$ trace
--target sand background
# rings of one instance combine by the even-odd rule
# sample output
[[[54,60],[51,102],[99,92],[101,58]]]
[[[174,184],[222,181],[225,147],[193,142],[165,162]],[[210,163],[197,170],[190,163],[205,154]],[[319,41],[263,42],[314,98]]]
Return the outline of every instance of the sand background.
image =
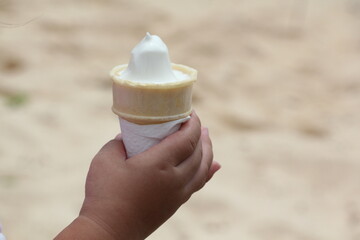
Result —
[[[210,128],[216,160],[224,167],[207,187],[198,193],[149,239],[175,239],[320,240],[360,240],[360,0],[335,1],[275,0],[270,1],[230,0],[167,1],[63,0],[0,0],[0,221],[9,240],[51,239],[77,215],[83,198],[84,182],[90,161],[101,146],[119,132],[118,120],[111,110],[111,82],[107,73],[114,66],[128,61],[130,51],[147,31],[161,36],[169,47],[172,61],[198,68],[199,78],[194,91],[194,105],[204,124]]]

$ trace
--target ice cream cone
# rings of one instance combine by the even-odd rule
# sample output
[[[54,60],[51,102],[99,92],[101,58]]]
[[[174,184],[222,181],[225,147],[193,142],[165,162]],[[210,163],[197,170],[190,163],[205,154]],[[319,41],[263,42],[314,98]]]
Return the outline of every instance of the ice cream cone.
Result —
[[[127,66],[127,64],[124,65],[116,66],[110,73],[113,80],[113,105],[112,109],[115,114],[124,119],[130,122],[142,125],[158,124],[184,118],[190,115],[192,110],[191,104],[192,102],[192,87],[197,78],[197,72],[196,70],[186,66],[177,64],[172,64],[172,69],[179,71],[188,76],[185,80],[173,82],[160,83],[146,82],[139,82],[129,81],[121,78],[121,73]]]
[[[197,78],[197,71],[187,66],[175,64],[171,64],[167,47],[163,41],[158,36],[147,33],[144,39],[132,50],[129,64],[116,66],[110,73],[113,80],[113,112],[119,116],[120,125],[122,134],[122,139],[124,143],[128,158],[143,152],[162,141],[166,137],[180,129],[182,123],[188,120],[192,110],[192,87]]]

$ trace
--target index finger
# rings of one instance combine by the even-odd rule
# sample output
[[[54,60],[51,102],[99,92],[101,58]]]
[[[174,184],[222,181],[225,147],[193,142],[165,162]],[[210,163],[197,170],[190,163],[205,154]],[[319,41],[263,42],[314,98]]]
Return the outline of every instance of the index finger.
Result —
[[[167,137],[158,144],[154,146],[146,151],[134,157],[135,158],[145,158],[145,161],[153,161],[156,163],[161,163],[170,164],[176,166],[189,157],[195,150],[200,138],[201,132],[201,124],[199,119],[195,112],[193,112],[190,119],[187,122],[183,123],[179,130],[173,134]],[[148,156],[151,156],[151,159],[148,159]]]

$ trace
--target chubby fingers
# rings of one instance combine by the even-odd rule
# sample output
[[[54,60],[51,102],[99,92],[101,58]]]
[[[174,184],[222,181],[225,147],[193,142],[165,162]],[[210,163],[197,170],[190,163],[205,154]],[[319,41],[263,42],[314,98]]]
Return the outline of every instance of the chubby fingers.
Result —
[[[201,133],[201,124],[199,119],[197,115],[193,112],[190,119],[186,122],[182,124],[181,128],[176,132],[166,138],[158,144],[143,153],[138,155],[140,157],[144,155],[151,156],[151,159],[147,159],[147,161],[155,161],[155,163],[164,164],[169,164],[169,166],[176,166],[180,164],[192,155],[195,151],[199,142],[200,137]],[[133,157],[136,158],[137,156]]]
[[[192,178],[187,185],[186,190],[187,193],[191,195],[192,193],[197,191],[202,188],[205,184],[212,176],[216,171],[220,169],[220,165],[218,164],[213,164],[213,156],[212,143],[207,128],[203,128],[201,134],[202,151],[202,155],[201,162],[196,172]]]
[[[202,150],[203,146],[201,138],[200,138],[193,154],[185,160],[175,167],[176,170],[181,180],[185,185],[191,180],[198,170],[201,164],[202,160],[203,154]]]

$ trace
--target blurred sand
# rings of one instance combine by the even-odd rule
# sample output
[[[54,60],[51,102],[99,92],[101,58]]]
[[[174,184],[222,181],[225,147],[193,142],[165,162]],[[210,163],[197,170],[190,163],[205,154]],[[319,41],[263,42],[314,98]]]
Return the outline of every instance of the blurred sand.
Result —
[[[182,1],[54,0],[1,0],[0,5],[0,221],[9,240],[24,239],[50,240],[77,215],[83,198],[84,181],[90,161],[102,145],[118,133],[118,121],[111,111],[111,82],[107,74],[114,65],[128,62],[130,49],[144,36],[146,31],[160,35],[168,45],[173,62],[186,64],[198,69],[199,77],[194,96],[194,105],[204,124],[210,128],[216,158],[224,167],[207,187],[198,193],[149,239],[242,239],[311,240],[360,239],[360,1],[313,1],[295,0],[287,1],[215,0]],[[13,27],[5,23],[21,24],[34,18],[31,22],[23,26]]]

